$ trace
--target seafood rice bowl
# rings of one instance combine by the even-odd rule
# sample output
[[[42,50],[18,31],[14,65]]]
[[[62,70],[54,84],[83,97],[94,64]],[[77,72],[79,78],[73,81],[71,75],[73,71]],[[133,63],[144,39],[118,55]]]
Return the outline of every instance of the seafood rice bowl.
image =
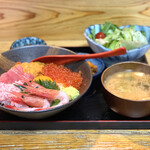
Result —
[[[8,59],[15,61],[15,65],[11,67],[8,71],[1,74],[0,79],[0,109],[12,114],[26,118],[34,119],[38,119],[48,117],[53,115],[61,111],[70,106],[80,98],[86,92],[89,87],[91,83],[92,78],[92,74],[89,66],[85,61],[81,61],[68,64],[66,66],[62,65],[58,65],[53,63],[31,62],[31,60],[41,56],[48,55],[53,55],[55,48],[55,53],[62,54],[70,54],[74,52],[67,50],[63,48],[44,46],[30,46],[26,47],[18,48],[14,50],[3,53],[2,55]],[[17,60],[16,57],[22,50],[24,54],[30,52],[32,57],[28,60],[24,60],[22,62],[22,57],[25,59],[25,55],[20,55]],[[41,51],[45,53],[41,54]],[[39,53],[37,57],[38,51]],[[11,58],[8,57],[11,56]]]

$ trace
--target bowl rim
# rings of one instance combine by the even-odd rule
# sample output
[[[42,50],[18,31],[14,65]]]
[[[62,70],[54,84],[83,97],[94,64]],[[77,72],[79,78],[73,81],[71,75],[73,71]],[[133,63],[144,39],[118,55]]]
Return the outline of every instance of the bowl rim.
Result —
[[[9,51],[13,50],[14,51],[20,49],[28,48],[33,47],[45,47],[50,48],[51,47],[59,49],[65,49],[63,50],[74,52],[72,53],[77,54],[75,52],[69,49],[57,46],[46,45],[42,45],[38,44],[40,45],[32,45],[26,46],[18,47],[11,49],[8,50],[2,53],[0,54],[2,54]]]
[[[87,35],[86,30],[93,26],[94,27],[96,25],[102,26],[100,25],[102,24],[92,24],[94,25],[90,25],[84,29],[84,35],[86,39],[95,45],[101,48],[103,48],[104,51],[111,51],[111,49],[107,48],[102,45],[98,43],[93,40]],[[144,45],[141,47],[133,49],[127,50],[127,52],[126,54],[123,55],[127,55],[127,53],[129,53],[136,51],[138,51],[142,49],[148,47],[146,46],[150,47],[150,41],[148,44]],[[150,29],[150,26],[134,25],[137,26],[142,27],[146,27]],[[126,25],[122,26],[118,26],[120,27],[124,27],[129,26],[131,25]]]
[[[112,95],[122,100],[132,102],[139,103],[150,102],[150,100],[135,100],[122,98],[112,93],[111,94],[111,90],[110,92],[105,86],[104,81],[103,79],[106,72],[110,69],[111,69],[116,66],[124,64],[132,64],[130,63],[135,64],[137,64],[147,66],[150,68],[150,65],[149,65],[145,63],[133,61],[125,61],[127,62],[122,62],[114,64],[104,70],[101,76],[101,82],[104,89]]]
[[[41,110],[35,111],[26,111],[16,110],[4,107],[0,105],[0,109],[4,109],[4,110],[13,112],[22,113],[28,113],[26,114],[31,113],[29,114],[34,113],[32,114],[36,113],[40,113],[47,112],[51,111],[58,110],[64,107],[64,110],[68,105],[72,105],[70,104],[74,103],[80,99],[87,91],[86,89],[85,91],[76,98],[74,100],[70,101],[67,103],[63,105],[48,109]],[[73,51],[66,48],[56,46],[40,45],[31,45],[29,46],[25,46],[14,48],[13,51],[19,51],[21,49],[33,47],[45,47],[49,48],[52,47],[58,49],[62,49],[66,51],[71,52],[73,54],[78,54]],[[90,79],[91,79],[87,88],[88,90],[91,85],[93,79],[92,78],[92,72],[89,65],[88,64],[85,60],[80,60],[87,64],[88,69],[89,67],[90,75]],[[0,54],[3,54],[9,52],[11,49],[6,51],[2,53]]]

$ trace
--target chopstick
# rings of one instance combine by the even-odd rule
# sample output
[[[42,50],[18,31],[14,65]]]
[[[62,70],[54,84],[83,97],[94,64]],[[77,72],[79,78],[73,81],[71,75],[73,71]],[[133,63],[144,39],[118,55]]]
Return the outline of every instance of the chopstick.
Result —
[[[0,55],[0,67],[5,71],[7,71],[17,63],[13,61],[12,61],[5,57],[1,54]]]

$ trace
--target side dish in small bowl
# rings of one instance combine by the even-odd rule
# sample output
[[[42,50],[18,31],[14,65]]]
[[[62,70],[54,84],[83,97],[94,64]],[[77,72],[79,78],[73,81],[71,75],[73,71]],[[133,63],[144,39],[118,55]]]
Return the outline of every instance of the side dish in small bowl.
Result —
[[[18,48],[5,52],[1,54],[5,58],[14,62],[16,62],[12,68],[5,72],[0,65],[0,74],[1,72],[0,81],[0,109],[7,112],[21,117],[33,119],[39,119],[51,116],[65,109],[70,106],[81,98],[86,92],[90,86],[92,79],[92,73],[90,68],[86,61],[79,61],[71,63],[64,65],[57,65],[53,63],[31,62],[30,61],[36,58],[41,56],[52,55],[60,55],[75,54],[74,52],[63,48],[58,47],[54,47],[41,45],[42,46],[29,46]]]
[[[128,61],[133,61],[141,57],[147,52],[150,47],[150,27],[146,26],[134,25],[130,25],[122,26],[118,27],[117,25],[107,22],[106,23],[101,25],[99,24],[95,24],[90,26],[85,29],[84,34],[85,38],[86,38],[89,45],[94,52],[98,53],[112,50],[120,47],[124,47],[127,49],[127,53],[123,55],[112,57],[104,58],[102,59],[105,63],[107,67],[111,65],[119,62]]]
[[[106,69],[102,74],[101,79],[103,90],[103,94],[106,101],[109,107],[115,112],[125,116],[130,117],[136,118],[143,117],[150,115],[150,67],[148,64],[137,62],[121,62],[123,63],[118,63],[111,66]]]
[[[100,85],[99,84],[99,80],[100,82],[101,75],[105,68],[105,64],[104,64],[103,60],[96,58],[98,59],[86,59],[86,60],[92,71],[93,79],[91,85],[86,94],[88,96],[89,96],[93,95],[96,91],[97,87],[98,89]],[[80,54],[90,54],[88,53],[77,53]]]
[[[86,60],[92,71],[93,77],[93,79],[95,79],[99,78],[101,74],[105,68],[105,64],[104,63],[101,59],[97,58],[93,59],[86,59]],[[77,53],[80,54],[84,54],[82,55],[87,54],[88,54],[90,53],[85,53],[81,52],[83,53]]]

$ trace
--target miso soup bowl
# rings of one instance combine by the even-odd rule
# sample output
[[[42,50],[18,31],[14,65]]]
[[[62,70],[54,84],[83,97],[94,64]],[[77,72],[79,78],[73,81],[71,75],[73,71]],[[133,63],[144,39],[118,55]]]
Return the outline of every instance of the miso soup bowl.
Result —
[[[128,69],[132,70],[136,72],[142,72],[146,74],[150,74],[150,67],[148,64],[137,62],[121,62],[123,63],[118,63],[111,66],[104,70],[101,77],[102,87],[103,94],[104,98],[106,101],[110,109],[115,112],[121,115],[128,117],[137,118],[144,117],[150,115],[150,100],[132,100],[121,98],[111,93],[111,91],[108,91],[104,84],[104,82],[107,78],[108,77],[113,74],[118,72],[128,70]]]

